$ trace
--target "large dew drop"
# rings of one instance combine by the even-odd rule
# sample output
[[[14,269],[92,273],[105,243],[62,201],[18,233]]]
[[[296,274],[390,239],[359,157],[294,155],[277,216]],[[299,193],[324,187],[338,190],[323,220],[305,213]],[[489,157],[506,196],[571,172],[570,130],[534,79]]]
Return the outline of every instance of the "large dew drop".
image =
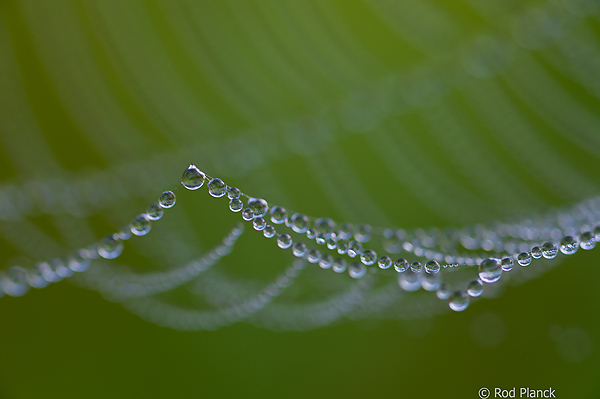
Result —
[[[176,202],[176,198],[175,194],[171,191],[164,191],[159,197],[159,202],[158,200],[159,205],[163,208],[170,208],[174,206]]]
[[[268,203],[264,199],[256,198],[250,198],[248,201],[247,205],[253,212],[255,218],[257,217],[261,217],[265,216],[268,210]]]
[[[567,255],[571,255],[578,251],[578,247],[579,249],[579,244],[576,239],[571,236],[567,236],[562,239],[562,240],[560,244],[560,250],[563,254]]]
[[[113,259],[118,257],[122,253],[123,249],[123,244],[121,240],[112,236],[107,236],[101,240],[98,246],[98,252],[100,256],[106,259]]]
[[[151,224],[146,215],[142,214],[137,216],[132,222],[130,226],[130,229],[133,234],[137,236],[142,236],[147,234],[151,229]]]
[[[227,186],[224,181],[219,178],[214,178],[209,181],[208,186],[208,191],[210,195],[217,198],[222,197],[227,193]]]
[[[464,292],[460,291],[456,291],[451,295],[449,303],[449,307],[454,311],[459,312],[463,311],[468,308],[469,302],[469,298]]]
[[[204,173],[197,168],[193,163],[184,171],[181,182],[183,186],[190,190],[196,190],[203,186],[206,177]]]
[[[359,262],[352,262],[348,268],[349,276],[355,279],[359,279],[365,276],[367,272],[367,269],[365,265]]]
[[[499,280],[502,274],[502,265],[500,260],[493,258],[488,258],[481,263],[479,267],[479,276],[482,281],[488,283],[493,283]]]
[[[405,273],[399,274],[398,279],[399,286],[404,290],[410,292],[417,291],[421,286],[421,277],[419,273],[415,273],[410,270]]]
[[[558,253],[558,245],[553,242],[549,241],[544,243],[541,248],[542,254],[544,258],[548,259],[552,259],[556,257]]]

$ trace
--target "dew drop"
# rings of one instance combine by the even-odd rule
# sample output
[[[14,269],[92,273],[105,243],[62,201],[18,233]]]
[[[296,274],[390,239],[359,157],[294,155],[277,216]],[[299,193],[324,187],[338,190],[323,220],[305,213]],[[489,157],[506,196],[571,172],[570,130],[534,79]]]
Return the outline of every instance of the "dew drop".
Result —
[[[362,224],[355,227],[355,231],[354,236],[355,240],[356,240],[363,243],[368,241],[370,240],[372,231],[372,227],[366,224]]]
[[[335,273],[344,273],[347,267],[347,263],[345,259],[341,258],[336,258],[333,262],[332,268]]]
[[[429,292],[438,290],[441,284],[441,274],[427,274],[427,273],[421,276],[421,286],[424,290],[429,291]]]
[[[159,204],[152,204],[147,208],[146,213],[148,219],[152,221],[156,221],[160,219],[163,215],[163,209],[161,208]]]
[[[236,187],[228,187],[227,190],[227,195],[230,200],[239,198],[241,195],[241,191]]]
[[[340,255],[343,255],[347,253],[348,251],[348,243],[341,241],[337,243],[337,250]]]
[[[211,196],[218,198],[224,196],[227,192],[227,186],[224,181],[219,178],[214,178],[209,181],[208,186],[208,191]]]
[[[501,261],[497,259],[493,258],[488,258],[481,262],[479,269],[479,278],[484,282],[489,283],[493,283],[497,281],[501,278],[502,272],[502,268]]]
[[[333,257],[329,254],[322,254],[321,258],[319,262],[319,266],[323,269],[330,269],[333,263]]]
[[[570,236],[565,236],[561,241],[560,246],[560,250],[563,254],[567,255],[571,255],[578,251],[579,245],[577,241],[574,237]]]
[[[321,245],[325,244],[326,240],[323,234],[322,233],[318,233],[315,238],[317,244]]]
[[[361,252],[360,259],[363,264],[369,266],[374,264],[377,260],[377,253],[372,250],[368,249]]]
[[[164,191],[159,197],[158,204],[163,208],[171,208],[175,205],[176,201],[176,197],[174,193],[171,191]]]
[[[269,208],[268,207],[268,203],[264,199],[258,198],[250,198],[248,201],[248,208],[249,208],[253,211],[254,215],[254,217],[264,217],[267,213]]]
[[[514,264],[513,259],[512,257],[503,257],[501,261],[501,266],[503,271],[508,271],[512,270]]]
[[[425,265],[425,269],[426,273],[431,274],[435,274],[439,272],[440,270],[440,265],[437,261],[433,260],[429,260]]]
[[[307,250],[306,244],[305,244],[301,242],[297,242],[293,244],[292,249],[294,256],[298,257],[302,257],[306,254]]]
[[[321,258],[321,254],[319,250],[315,249],[310,249],[307,254],[307,258],[308,262],[313,263],[313,264],[319,262],[319,261]]]
[[[133,234],[137,236],[142,236],[147,234],[151,229],[151,224],[146,215],[144,214],[139,215],[131,222],[130,229]]]
[[[337,242],[333,239],[331,238],[327,240],[326,245],[329,250],[335,250],[337,247]]]
[[[304,233],[308,230],[309,226],[309,221],[308,217],[302,214],[295,213],[291,218],[291,225],[293,230],[298,233]]]
[[[596,241],[594,235],[590,232],[585,232],[580,235],[580,247],[585,250],[590,250],[594,248],[596,244]]]
[[[362,249],[362,245],[360,242],[356,241],[350,241],[348,248],[347,254],[351,257],[355,257],[361,253]]]
[[[378,261],[378,265],[380,269],[388,269],[391,267],[392,263],[392,261],[390,257],[385,255],[381,257],[380,257]]]
[[[254,212],[249,208],[245,208],[242,212],[242,216],[243,220],[248,221],[252,220],[254,217]]]
[[[123,240],[127,240],[131,238],[132,234],[130,228],[128,227],[123,227],[117,234],[119,239]]]
[[[596,226],[593,231],[593,234],[596,242],[600,241],[600,226]]]
[[[123,251],[124,246],[121,240],[115,238],[115,237],[111,235],[103,238],[99,243],[98,248],[98,252],[100,256],[106,259],[113,259],[118,257]]]
[[[471,281],[468,285],[467,292],[469,296],[474,297],[479,297],[483,292],[483,284],[479,279]]]
[[[408,270],[409,268],[409,264],[407,260],[403,258],[399,258],[401,259],[397,259],[394,263],[394,268],[398,273],[402,273]]]
[[[420,273],[422,269],[422,265],[421,262],[417,261],[415,261],[411,263],[410,268],[412,272],[416,273]]]
[[[91,262],[88,258],[84,256],[84,252],[82,250],[78,250],[73,253],[68,259],[68,264],[71,269],[76,272],[82,272],[87,270]]]
[[[355,279],[359,279],[365,276],[367,272],[367,267],[363,264],[359,262],[353,262],[349,265],[348,270],[349,276]]]
[[[266,221],[261,217],[254,219],[253,224],[253,228],[258,231],[263,231],[266,226]]]
[[[187,189],[192,190],[196,190],[203,186],[206,177],[204,173],[197,168],[193,163],[184,171],[181,182]]]
[[[454,311],[459,312],[464,311],[469,305],[469,299],[468,295],[461,291],[456,291],[451,295],[449,303],[449,307]]]
[[[231,199],[229,203],[229,209],[233,212],[239,212],[243,209],[244,205],[242,201],[238,198],[233,198],[235,199]]]
[[[306,232],[307,238],[311,239],[315,239],[317,236],[317,231],[314,229],[308,229]]]
[[[421,286],[421,278],[419,273],[416,273],[409,269],[407,272],[398,275],[398,282],[400,287],[404,290],[410,292],[417,291]]]
[[[534,246],[531,250],[531,256],[535,259],[540,259],[542,256],[542,251],[540,247],[538,246]]]
[[[271,225],[267,225],[264,229],[263,231],[263,235],[267,238],[271,238],[275,236],[276,232],[276,228]]]
[[[315,221],[315,227],[316,231],[322,234],[327,239],[331,237],[336,227],[336,223],[331,219],[327,218],[320,218]]]
[[[439,299],[444,300],[448,299],[450,297],[451,293],[447,284],[443,283],[442,283],[439,288],[436,292],[436,295]]]
[[[532,261],[532,257],[530,253],[526,252],[522,252],[518,255],[517,260],[517,262],[519,265],[524,267],[530,265]]]
[[[271,208],[270,213],[271,217],[271,221],[276,224],[280,224],[284,223],[287,217],[287,213],[285,209],[285,208],[279,206],[275,206]]]
[[[289,248],[292,244],[292,239],[290,235],[288,234],[280,234],[277,239],[277,244],[280,248],[285,249]]]
[[[337,234],[341,239],[345,240],[349,240],[352,236],[352,227],[350,224],[346,223],[339,226],[339,228]]]
[[[544,258],[548,259],[552,259],[556,257],[558,253],[558,245],[553,242],[549,241],[544,243],[541,248],[542,254]]]

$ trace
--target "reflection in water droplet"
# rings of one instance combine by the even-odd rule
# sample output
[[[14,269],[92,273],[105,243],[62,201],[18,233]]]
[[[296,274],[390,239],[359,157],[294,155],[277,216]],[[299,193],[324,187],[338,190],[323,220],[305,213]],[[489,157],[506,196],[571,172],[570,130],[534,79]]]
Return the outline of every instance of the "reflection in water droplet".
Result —
[[[192,190],[196,190],[203,186],[205,179],[205,174],[201,171],[192,163],[184,172],[181,181],[182,185],[188,189]]]

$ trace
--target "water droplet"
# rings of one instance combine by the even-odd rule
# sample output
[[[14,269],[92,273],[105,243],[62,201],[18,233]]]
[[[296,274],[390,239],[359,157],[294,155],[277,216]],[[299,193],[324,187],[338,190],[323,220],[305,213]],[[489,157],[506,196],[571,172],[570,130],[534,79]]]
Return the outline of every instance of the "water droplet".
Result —
[[[340,255],[343,255],[347,253],[348,249],[348,244],[345,242],[341,241],[337,243],[337,250]]]
[[[268,208],[268,203],[264,199],[258,198],[250,198],[248,201],[248,208],[250,208],[254,213],[254,217],[263,217],[267,214],[269,207]]]
[[[391,257],[383,255],[385,256],[380,257],[378,261],[378,264],[379,268],[384,269],[388,269],[391,267],[392,263]]]
[[[315,228],[317,232],[322,234],[326,239],[329,239],[332,235],[336,227],[336,223],[331,219],[327,218],[320,218],[315,221]]]
[[[421,286],[421,278],[419,273],[416,273],[411,270],[409,270],[404,273],[398,275],[398,282],[400,287],[404,290],[410,292],[417,291]]]
[[[394,268],[398,273],[402,273],[408,270],[409,268],[409,264],[407,260],[403,258],[399,258],[401,259],[397,259],[394,263]]]
[[[123,227],[117,234],[119,239],[123,240],[127,240],[131,238],[132,234],[130,228],[128,227]]]
[[[527,252],[521,252],[518,256],[517,258],[517,262],[519,265],[524,267],[529,265],[531,264],[532,258],[531,254]]]
[[[349,240],[352,236],[352,225],[351,225],[347,223],[339,226],[339,231],[338,229],[337,234],[341,239],[345,240]]]
[[[307,258],[308,262],[313,263],[313,264],[319,262],[321,255],[320,251],[316,249],[310,249],[307,254]]]
[[[355,227],[355,231],[354,236],[355,240],[359,241],[360,242],[367,242],[370,240],[372,231],[372,227],[366,224],[362,224]]]
[[[276,232],[276,228],[271,225],[267,225],[264,229],[263,231],[263,235],[267,238],[271,238],[275,236]]]
[[[315,238],[317,244],[321,245],[325,244],[326,240],[323,234],[322,233],[318,233]]]
[[[290,235],[288,234],[280,234],[277,239],[277,244],[280,248],[285,249],[289,248],[292,244],[292,239]]]
[[[161,219],[164,213],[162,208],[157,204],[152,204],[147,208],[146,213],[147,216],[149,220],[154,221]]]
[[[600,225],[598,226],[596,226],[593,231],[593,234],[596,242],[600,241]]]
[[[113,259],[118,257],[122,252],[124,247],[122,241],[118,239],[115,239],[113,235],[107,236],[102,239],[99,243],[98,248],[98,252],[100,256],[106,259]]]
[[[333,239],[331,238],[327,240],[326,244],[328,249],[331,250],[335,250],[337,247],[337,242]]]
[[[431,274],[435,274],[439,272],[440,270],[440,265],[437,261],[433,260],[429,260],[425,265],[425,269],[426,273]]]
[[[354,278],[355,279],[359,279],[365,276],[367,272],[367,270],[366,266],[361,263],[357,262],[353,262],[349,265],[348,270],[350,277]]]
[[[241,195],[241,191],[236,187],[228,187],[227,190],[227,195],[230,200],[233,199],[239,198]]]
[[[51,266],[60,277],[66,278],[72,276],[74,273],[74,271],[68,267],[62,259],[55,258],[50,261]]]
[[[594,248],[596,244],[596,241],[593,234],[590,232],[585,232],[580,235],[580,247],[585,250],[590,250]]]
[[[481,262],[479,269],[479,278],[484,282],[489,283],[493,283],[497,281],[501,278],[502,273],[502,269],[501,260],[493,258],[488,258]]]
[[[306,232],[307,238],[311,239],[315,239],[317,235],[317,231],[314,229],[308,229]]]
[[[558,253],[558,245],[553,242],[545,242],[542,246],[541,248],[543,257],[547,259],[553,259]]]
[[[253,224],[254,229],[258,231],[263,231],[266,226],[266,221],[261,217],[254,219]]]
[[[362,245],[360,242],[356,241],[350,241],[348,248],[347,254],[351,257],[355,257],[361,253],[362,249]]]
[[[514,264],[513,259],[512,257],[503,257],[501,261],[501,266],[503,271],[508,271],[512,270]]]
[[[139,215],[131,222],[130,229],[133,234],[137,236],[142,236],[147,234],[151,229],[151,224],[146,215],[144,214]]]
[[[459,312],[463,311],[468,308],[469,302],[469,297],[464,292],[460,291],[456,291],[451,295],[449,303],[449,307],[454,311]]]
[[[410,268],[412,272],[416,273],[420,273],[422,269],[422,265],[421,262],[417,261],[415,261],[411,263]]]
[[[441,275],[440,273],[434,274],[429,274],[425,273],[425,274],[421,276],[421,286],[424,290],[429,291],[434,291],[438,290],[441,284]]]
[[[377,260],[377,253],[372,250],[368,249],[363,251],[362,252],[360,256],[361,262],[365,265],[369,266],[374,264]]]
[[[206,177],[204,173],[197,168],[193,163],[184,171],[181,182],[187,189],[192,190],[196,190],[203,186]]]
[[[171,191],[164,191],[159,197],[158,204],[163,208],[171,208],[175,205],[176,201],[176,197],[174,193]]]
[[[444,300],[448,299],[450,297],[451,293],[448,285],[444,283],[442,283],[439,288],[436,292],[436,295],[439,299]]]
[[[467,292],[469,296],[473,297],[477,297],[481,295],[483,292],[483,284],[479,279],[471,281],[468,285]]]
[[[244,205],[242,201],[238,198],[233,198],[235,199],[231,199],[229,203],[229,209],[233,212],[239,212],[243,209]]]
[[[576,239],[571,236],[565,236],[561,241],[560,246],[560,250],[563,254],[567,255],[571,255],[578,251],[579,245]]]
[[[271,217],[271,221],[276,224],[280,224],[284,223],[287,217],[287,212],[284,207],[277,206],[275,206],[271,208],[270,213]]]
[[[329,254],[323,254],[319,262],[319,266],[323,269],[330,269],[333,263],[333,257]]]
[[[302,214],[297,213],[292,216],[291,221],[291,225],[293,230],[298,233],[304,233],[308,230],[309,226],[309,221],[308,217]]]
[[[302,257],[306,254],[307,250],[307,248],[305,244],[301,242],[296,242],[295,244],[294,242],[292,249],[294,256],[298,257]]]
[[[90,260],[84,256],[84,251],[78,250],[73,253],[68,259],[68,264],[71,269],[76,272],[82,272],[87,270],[91,262]]]
[[[345,259],[341,258],[336,258],[333,262],[332,268],[335,273],[344,273],[347,267],[347,263]]]
[[[540,247],[538,246],[534,246],[531,250],[531,256],[535,259],[540,259],[542,256],[542,251]]]
[[[208,191],[211,196],[218,198],[224,196],[227,192],[227,186],[224,181],[219,178],[214,178],[209,181],[208,186]]]
[[[254,212],[249,208],[245,208],[242,212],[242,216],[243,220],[248,221],[252,220],[254,217]]]

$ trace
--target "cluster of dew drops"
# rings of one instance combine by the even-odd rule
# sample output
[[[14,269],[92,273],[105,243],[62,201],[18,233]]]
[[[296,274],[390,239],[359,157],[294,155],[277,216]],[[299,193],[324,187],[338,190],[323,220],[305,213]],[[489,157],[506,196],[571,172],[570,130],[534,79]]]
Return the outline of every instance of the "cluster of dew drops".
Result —
[[[336,233],[331,234],[336,224],[330,219],[317,219],[314,230],[310,228],[310,218],[301,214],[294,214],[289,218],[285,209],[276,205],[270,208],[271,221],[275,224],[285,224],[298,233],[305,233],[309,239],[315,239],[318,244],[325,244],[329,250],[336,250],[340,254],[346,254],[352,258],[359,257],[361,262],[353,262],[348,266],[344,258],[334,258],[326,253],[321,254],[317,249],[310,249],[302,242],[294,242],[289,234],[277,234],[275,227],[267,223],[264,217],[269,210],[268,203],[263,199],[249,197],[244,194],[236,187],[228,187],[222,179],[208,177],[192,163],[183,174],[181,183],[189,190],[198,190],[208,180],[207,188],[210,195],[218,198],[226,195],[229,199],[229,209],[234,212],[241,212],[244,221],[252,221],[254,229],[263,232],[264,237],[271,238],[277,235],[277,244],[282,249],[292,248],[294,256],[306,258],[310,263],[317,263],[324,269],[332,268],[337,274],[347,270],[352,278],[361,278],[368,272],[366,267],[376,263],[382,269],[394,268],[399,274],[399,286],[407,291],[415,291],[422,287],[428,291],[435,291],[437,298],[448,301],[449,308],[455,311],[463,311],[468,307],[471,297],[480,297],[484,290],[484,283],[491,284],[500,280],[502,273],[513,269],[514,260],[522,267],[530,265],[533,259],[551,259],[557,256],[559,251],[566,255],[572,255],[580,248],[587,250],[594,248],[596,240],[600,239],[600,226],[592,232],[584,232],[579,237],[565,236],[559,245],[551,241],[532,248],[530,252],[524,252],[499,259],[489,258],[482,261],[478,269],[478,278],[468,283],[466,290],[452,291],[449,286],[441,281],[440,264],[435,260],[430,260],[423,265],[417,261],[410,263],[404,258],[393,261],[387,254],[378,258],[376,252],[370,249],[363,249],[360,241],[342,242],[335,239],[347,239],[352,236],[351,230],[342,226]],[[241,198],[242,195],[248,197],[246,208]],[[369,230],[361,232],[359,228],[358,235],[369,235]]]

